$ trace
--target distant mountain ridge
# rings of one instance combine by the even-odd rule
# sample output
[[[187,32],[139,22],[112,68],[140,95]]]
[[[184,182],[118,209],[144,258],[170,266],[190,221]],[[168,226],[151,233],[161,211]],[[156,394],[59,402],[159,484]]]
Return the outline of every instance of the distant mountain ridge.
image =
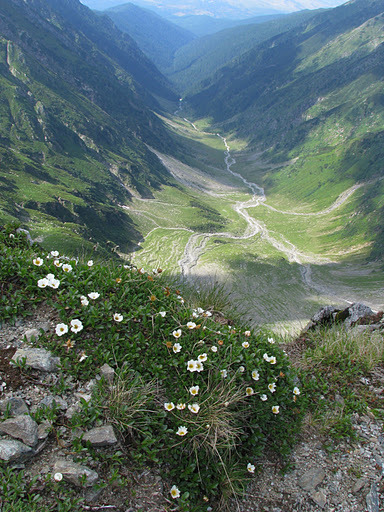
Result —
[[[174,55],[177,49],[187,44],[195,38],[194,34],[174,24],[158,15],[150,10],[141,8],[131,3],[127,3],[116,7],[111,8],[104,12],[115,24],[118,28],[127,33],[135,40],[145,54],[160,68],[166,68],[172,65]]]

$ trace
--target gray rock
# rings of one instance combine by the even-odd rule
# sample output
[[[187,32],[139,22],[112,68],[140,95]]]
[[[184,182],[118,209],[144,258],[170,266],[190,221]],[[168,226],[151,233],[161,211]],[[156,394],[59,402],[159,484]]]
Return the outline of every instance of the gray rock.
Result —
[[[21,461],[26,459],[30,457],[34,454],[34,450],[30,447],[18,441],[12,440],[0,440],[0,460],[8,462]]]
[[[371,488],[369,493],[366,497],[366,501],[367,507],[368,512],[379,512],[379,499],[378,495],[377,484],[373,483],[371,486]]]
[[[12,437],[20,439],[28,446],[35,446],[38,441],[38,426],[36,422],[28,415],[20,415],[6,420],[0,424],[0,432],[6,433]]]
[[[362,303],[354,303],[348,309],[349,314],[348,318],[344,322],[347,327],[349,327],[355,323],[360,319],[368,317],[374,315],[373,311],[369,307]]]
[[[324,492],[320,488],[320,490],[311,494],[311,497],[314,502],[321,508],[324,508],[326,504],[327,498]]]
[[[61,410],[67,410],[68,406],[67,402],[65,400],[58,396],[49,395],[49,396],[44,397],[39,404],[38,407],[42,407],[44,406],[50,408],[58,407]]]
[[[359,492],[368,482],[369,481],[365,478],[359,478],[354,484],[352,488],[352,493],[355,494],[359,493]]]
[[[110,384],[112,384],[114,379],[115,370],[106,363],[100,368],[100,375],[105,378],[106,382]]]
[[[83,441],[85,442],[89,441],[93,446],[98,447],[105,446],[109,446],[117,443],[118,441],[116,437],[112,425],[105,425],[100,427],[94,428],[87,432],[83,437]]]
[[[20,358],[21,359],[26,358],[26,366],[39,370],[47,372],[52,372],[56,370],[61,358],[52,356],[51,352],[44,349],[34,348],[24,348],[17,350],[12,359],[15,361]]]
[[[27,329],[29,330],[25,331],[24,336],[26,338],[27,342],[38,341],[36,340],[40,337],[40,333],[38,329],[32,328],[34,329]]]
[[[326,306],[323,308],[313,316],[311,320],[316,324],[321,323],[326,323],[331,321],[333,313],[337,312],[338,311],[335,307],[331,306]]]
[[[85,466],[63,459],[56,461],[54,468],[54,473],[61,473],[65,479],[74,485],[80,487],[90,487],[94,485],[98,480],[98,474],[94,471]],[[83,481],[84,476],[87,478]]]
[[[309,492],[313,492],[318,485],[322,482],[325,477],[325,471],[321,468],[312,468],[301,476],[298,481],[299,485],[305,490]]]
[[[3,412],[9,411],[7,412],[12,416],[16,416],[29,413],[28,407],[26,403],[23,399],[15,397],[10,398],[5,400],[0,401],[0,410]]]

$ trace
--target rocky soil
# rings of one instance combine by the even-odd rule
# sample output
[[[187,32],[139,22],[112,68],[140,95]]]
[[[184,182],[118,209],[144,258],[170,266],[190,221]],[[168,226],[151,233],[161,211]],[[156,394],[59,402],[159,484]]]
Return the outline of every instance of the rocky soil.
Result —
[[[41,330],[50,331],[56,323],[54,313],[47,308],[41,308],[30,318],[17,320],[14,325],[5,324],[0,327],[0,409],[3,415],[0,424],[0,458],[12,466],[25,469],[30,476],[38,476],[42,483],[48,474],[60,473],[79,495],[85,497],[84,510],[148,511],[157,512],[175,510],[175,502],[169,500],[169,490],[154,468],[136,469],[138,465],[126,466],[120,471],[126,478],[124,486],[109,480],[105,482],[106,469],[102,457],[97,460],[89,456],[80,464],[74,462],[73,440],[82,433],[97,452],[111,455],[120,451],[129,458],[129,448],[114,430],[112,425],[102,425],[87,432],[72,431],[67,422],[79,408],[80,399],[90,400],[93,382],[79,383],[68,377],[66,393],[52,395],[51,388],[58,383],[57,360],[44,351],[36,351],[34,346]],[[353,427],[358,437],[354,443],[344,440],[338,443],[319,434],[317,425],[308,417],[303,431],[284,473],[281,461],[272,456],[264,457],[243,501],[230,503],[229,510],[245,512],[313,512],[317,511],[340,512],[384,512],[384,442],[383,423],[369,411],[364,415],[354,414]],[[45,420],[38,424],[28,415],[43,404],[49,407],[54,401],[61,411],[54,428]],[[381,403],[384,397],[384,370],[378,368],[360,384],[370,389]],[[302,348],[298,342],[286,347],[294,362],[299,359]],[[10,364],[10,360],[18,354],[26,356],[26,371]],[[113,370],[106,366],[99,370],[108,382],[113,382]],[[96,492],[91,486],[94,482],[107,484]],[[322,323],[329,312],[329,318],[340,312],[330,311],[317,320]],[[344,405],[342,397],[335,396],[341,409]],[[383,325],[379,317],[378,329]],[[33,352],[24,351],[29,347]],[[8,419],[4,420],[6,410]],[[207,502],[207,510],[211,510]]]

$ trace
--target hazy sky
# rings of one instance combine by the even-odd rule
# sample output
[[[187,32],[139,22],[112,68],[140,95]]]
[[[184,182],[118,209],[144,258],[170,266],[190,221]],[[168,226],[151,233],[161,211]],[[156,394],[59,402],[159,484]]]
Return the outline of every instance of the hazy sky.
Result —
[[[334,7],[345,2],[345,0],[136,0],[81,0],[82,3],[94,9],[102,9],[130,2],[141,6],[169,8],[190,13],[193,8],[204,11],[213,11],[217,13],[217,9],[224,5],[231,6],[236,10],[237,7],[240,11],[244,9],[268,10],[269,9],[288,12],[304,9],[313,9],[323,7]]]

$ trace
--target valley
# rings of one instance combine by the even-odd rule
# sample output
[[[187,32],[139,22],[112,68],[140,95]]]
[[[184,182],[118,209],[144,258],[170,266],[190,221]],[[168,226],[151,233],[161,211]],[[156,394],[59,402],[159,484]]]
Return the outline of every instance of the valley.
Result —
[[[138,266],[148,269],[159,266],[176,277],[181,277],[194,286],[201,287],[218,283],[223,284],[240,311],[255,325],[262,324],[282,332],[295,332],[302,328],[314,312],[324,304],[344,305],[361,299],[375,309],[382,308],[384,281],[380,264],[365,262],[361,254],[363,248],[345,245],[342,250],[327,249],[318,243],[325,230],[341,218],[348,216],[355,195],[374,181],[355,184],[329,200],[329,206],[317,211],[310,204],[300,205],[300,211],[281,209],[281,204],[277,203],[272,192],[271,199],[265,195],[264,188],[242,175],[244,163],[252,161],[257,168],[253,170],[254,176],[260,174],[265,163],[241,150],[238,163],[236,149],[242,145],[234,139],[235,152],[225,137],[199,129],[199,122],[190,123],[179,109],[169,121],[171,128],[192,142],[198,142],[205,162],[211,157],[211,163],[199,169],[199,157],[192,166],[158,152],[155,152],[178,184],[175,192],[171,186],[156,194],[156,199],[134,199],[128,211],[145,238],[136,252],[126,256]],[[216,230],[214,223],[204,226],[204,208],[211,210],[210,216],[221,218],[226,225]],[[217,151],[221,144],[222,163],[218,168]],[[199,210],[191,206],[197,202],[201,204]]]

